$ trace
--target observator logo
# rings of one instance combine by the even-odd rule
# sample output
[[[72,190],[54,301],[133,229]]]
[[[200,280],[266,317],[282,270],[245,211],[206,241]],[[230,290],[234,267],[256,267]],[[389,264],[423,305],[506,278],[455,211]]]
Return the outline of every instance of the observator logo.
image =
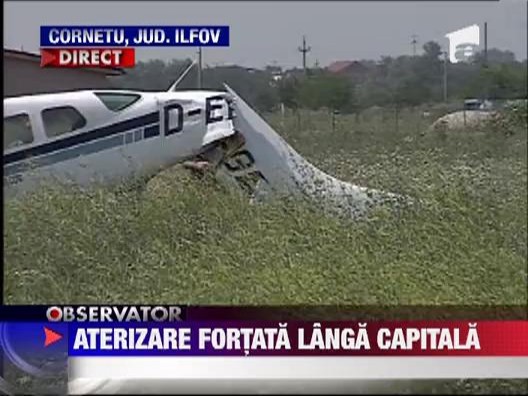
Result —
[[[49,321],[59,321],[62,317],[62,311],[60,308],[56,307],[50,307],[47,311],[47,313],[46,314]]]
[[[93,322],[146,322],[150,321],[161,322],[181,321],[182,308],[175,306],[75,306],[65,306],[63,307],[55,306],[47,308],[46,315],[49,322],[82,322],[86,321]]]

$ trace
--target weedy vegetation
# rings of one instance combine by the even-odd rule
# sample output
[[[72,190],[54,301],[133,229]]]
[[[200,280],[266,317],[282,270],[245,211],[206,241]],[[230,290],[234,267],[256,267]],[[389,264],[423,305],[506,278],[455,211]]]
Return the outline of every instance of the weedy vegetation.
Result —
[[[527,148],[526,107],[514,108],[476,129],[451,131],[447,134],[424,132],[432,120],[425,119],[416,111],[400,111],[397,125],[393,113],[382,112],[363,117],[338,115],[333,126],[331,116],[325,113],[270,114],[265,118],[304,156],[329,174],[362,185],[411,195],[421,203],[414,208],[394,213],[376,211],[367,219],[355,222],[325,215],[304,201],[282,200],[259,205],[249,204],[247,197],[209,178],[197,179],[178,167],[162,173],[146,185],[91,189],[85,192],[57,185],[5,203],[4,224],[5,296],[8,304],[104,303],[283,304],[420,304],[433,305],[456,304],[474,305],[527,304]],[[525,393],[526,381],[458,381],[415,383],[421,391],[467,393]]]
[[[252,206],[244,196],[208,178],[200,180],[177,168],[163,173],[142,188],[93,188],[86,192],[55,185],[4,205],[4,253],[7,303],[121,303],[278,304],[525,304],[527,299],[527,162],[526,118],[507,114],[508,131],[496,127],[496,121],[477,130],[462,130],[443,135],[422,132],[427,123],[411,112],[401,117],[397,129],[391,115],[358,120],[353,116],[339,116],[332,131],[330,115],[304,113],[299,126],[297,116],[272,114],[267,118],[301,154],[325,171],[344,180],[371,187],[403,193],[418,198],[418,206],[395,213],[375,211],[368,219],[356,222],[326,216],[306,202],[281,200]]]

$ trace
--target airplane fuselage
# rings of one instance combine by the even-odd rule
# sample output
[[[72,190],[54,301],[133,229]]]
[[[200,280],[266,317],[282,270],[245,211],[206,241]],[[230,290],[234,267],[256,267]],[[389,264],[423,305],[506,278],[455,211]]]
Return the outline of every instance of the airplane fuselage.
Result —
[[[215,172],[218,177],[235,184],[251,195],[254,200],[261,201],[272,195],[292,194],[310,198],[330,209],[357,218],[367,213],[372,206],[389,201],[408,200],[396,194],[370,189],[339,180],[318,169],[299,154],[230,88],[226,86],[227,92],[202,91],[150,92],[116,91],[84,91],[4,99],[4,190],[7,197],[28,191],[54,180],[62,182],[71,181],[78,185],[90,185],[96,183],[116,183],[135,176],[151,176],[164,168],[198,155],[211,144],[239,132],[244,137],[244,144],[221,161]]]
[[[163,168],[196,155],[204,146],[234,133],[231,111],[224,92],[206,91],[150,92],[105,90],[91,90],[51,94],[35,95],[4,99],[4,190],[7,197],[30,190],[51,180],[70,181],[81,186],[96,182],[111,183],[130,178],[135,175],[151,175]]]

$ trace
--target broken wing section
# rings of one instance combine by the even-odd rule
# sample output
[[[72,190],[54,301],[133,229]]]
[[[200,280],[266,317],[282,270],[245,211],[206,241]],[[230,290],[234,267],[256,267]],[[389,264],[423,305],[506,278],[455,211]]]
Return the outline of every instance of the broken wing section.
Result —
[[[383,202],[400,200],[401,196],[359,186],[339,180],[321,171],[302,157],[247,104],[226,84],[226,88],[232,97],[235,116],[233,120],[235,128],[245,137],[245,144],[242,150],[244,158],[244,167],[259,176],[256,187],[255,196],[268,196],[270,192],[282,194],[294,194],[307,197],[328,209],[349,215],[355,218],[364,215],[372,206]],[[241,161],[236,152],[234,158],[238,158],[237,163]],[[236,171],[242,172],[243,168]]]

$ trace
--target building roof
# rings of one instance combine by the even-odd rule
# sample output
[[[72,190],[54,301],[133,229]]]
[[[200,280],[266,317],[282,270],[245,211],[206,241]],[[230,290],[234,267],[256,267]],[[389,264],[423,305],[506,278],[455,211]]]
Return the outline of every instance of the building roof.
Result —
[[[8,58],[24,60],[40,63],[41,58],[40,54],[37,54],[24,51],[4,48],[4,57]],[[121,68],[85,68],[81,70],[88,71],[98,73],[102,73],[108,75],[112,75],[112,76],[125,74],[125,70]]]
[[[362,66],[360,62],[354,61],[338,61],[331,63],[327,68],[327,70],[333,73],[339,73],[344,72],[351,69],[351,68],[360,66],[362,70],[363,68],[363,64]]]

